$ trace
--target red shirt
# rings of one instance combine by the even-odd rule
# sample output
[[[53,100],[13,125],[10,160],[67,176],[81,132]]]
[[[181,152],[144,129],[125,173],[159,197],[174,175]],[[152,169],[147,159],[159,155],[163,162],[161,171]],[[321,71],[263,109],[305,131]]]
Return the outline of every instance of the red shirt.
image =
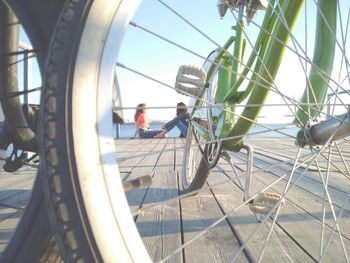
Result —
[[[136,119],[135,123],[136,129],[148,129],[148,123],[145,118],[144,114],[139,114],[137,118]]]

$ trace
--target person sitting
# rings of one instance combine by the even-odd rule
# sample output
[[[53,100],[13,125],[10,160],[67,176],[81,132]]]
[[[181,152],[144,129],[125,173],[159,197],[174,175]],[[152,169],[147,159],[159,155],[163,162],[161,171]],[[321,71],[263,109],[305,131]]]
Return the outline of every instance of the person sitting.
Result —
[[[188,110],[187,106],[182,102],[177,103],[176,117],[167,123],[163,126],[163,130],[166,130],[167,132],[174,128],[176,126],[180,131],[180,136],[181,138],[185,138],[187,134],[188,124],[189,126],[190,114],[189,115]]]
[[[164,138],[165,134],[163,130],[150,130],[147,115],[146,103],[142,103],[138,105],[137,106],[136,111],[134,116],[136,132],[140,138]]]

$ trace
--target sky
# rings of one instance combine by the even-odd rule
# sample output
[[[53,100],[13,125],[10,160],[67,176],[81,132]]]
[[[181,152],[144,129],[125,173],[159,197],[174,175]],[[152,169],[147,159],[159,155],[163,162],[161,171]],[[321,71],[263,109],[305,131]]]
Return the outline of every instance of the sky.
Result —
[[[230,27],[235,24],[235,17],[228,11],[224,19],[220,19],[217,10],[217,0],[180,0],[176,1],[164,0],[167,4],[182,16],[208,35],[215,43],[194,30],[167,8],[159,0],[144,0],[132,20],[134,22],[194,52],[200,56],[191,54],[165,41],[155,37],[138,28],[129,26],[123,41],[118,62],[152,77],[173,87],[178,69],[181,65],[194,65],[199,67],[203,65],[206,56],[219,45],[223,45],[234,32]],[[189,98],[179,94],[172,89],[116,66],[116,72],[121,90],[123,107],[130,108],[124,110],[124,116],[126,120],[132,121],[136,105],[140,103],[146,103],[149,107],[148,116],[150,120],[170,120],[175,114],[175,106],[180,100],[188,104]],[[299,99],[305,86],[305,78],[302,72],[294,71],[300,64],[299,59],[290,52],[287,52],[285,61],[282,65],[276,79],[276,83],[284,93],[293,98]],[[302,38],[301,43],[304,47],[307,38],[308,49],[308,56],[312,57],[312,47],[314,36],[309,29],[306,37],[302,29],[304,25],[304,14],[302,13],[301,18],[296,27],[295,33]],[[282,113],[274,107],[266,107],[262,113],[263,118],[258,120],[262,122],[281,122],[286,121],[280,116],[289,114],[288,110]],[[33,60],[33,74],[31,86],[36,88],[42,84],[35,60]],[[258,31],[252,23],[248,28],[250,37],[253,43]],[[281,102],[279,95],[271,93],[267,104]],[[253,22],[260,23],[264,15],[264,11],[259,11]],[[39,94],[31,94],[29,100],[33,103],[39,103]],[[343,20],[348,16],[349,2],[346,9],[342,9]],[[30,42],[21,30],[21,40],[26,43]],[[310,12],[314,7],[313,0],[309,0],[310,4],[308,8]],[[311,27],[313,26],[311,13],[308,17]],[[248,42],[246,56],[248,57],[250,44]],[[349,0],[341,0],[340,3],[345,3]],[[20,63],[19,67],[20,75],[22,66]]]

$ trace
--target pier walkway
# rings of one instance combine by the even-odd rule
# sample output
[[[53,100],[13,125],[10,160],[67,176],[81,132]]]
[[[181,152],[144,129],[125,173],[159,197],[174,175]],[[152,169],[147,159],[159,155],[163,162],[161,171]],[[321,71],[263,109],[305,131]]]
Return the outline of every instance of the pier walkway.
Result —
[[[189,244],[170,258],[169,262],[232,262],[232,257],[243,242],[249,238],[254,229],[259,228],[252,240],[248,242],[245,251],[234,260],[238,262],[257,261],[269,231],[269,225],[274,224],[272,217],[263,223],[259,222],[246,205],[239,207],[242,202],[243,192],[235,174],[227,162],[220,161],[217,167],[212,170],[204,187],[197,195],[176,199],[181,190],[180,176],[182,167],[183,149],[185,140],[177,138],[143,140],[137,139],[122,139],[116,141],[116,153],[122,178],[122,180],[129,180],[145,175],[152,175],[152,183],[150,187],[131,190],[126,193],[132,212],[143,210],[134,218],[151,257],[155,261],[159,261],[184,244]],[[324,233],[326,241],[334,225],[333,212],[326,206],[325,213],[322,212],[324,196],[322,177],[326,174],[327,164],[325,160],[311,165],[308,172],[304,173],[306,165],[301,164],[290,183],[298,182],[288,195],[277,219],[263,258],[263,262],[313,262],[318,260],[319,246],[319,238],[323,215],[327,218]],[[271,188],[277,192],[282,192],[289,178],[288,173],[293,167],[293,158],[297,150],[292,139],[270,138],[257,141],[248,138],[247,142],[253,144],[255,149],[253,170],[256,171],[253,180],[251,192],[264,188],[276,179],[282,178]],[[24,167],[12,175],[1,171],[0,186],[0,252],[2,252],[11,237],[31,193],[31,186],[36,174],[35,168]],[[336,215],[343,213],[338,225],[342,235],[335,231],[324,262],[344,262],[343,245],[350,252],[350,206],[349,201],[342,210],[343,200],[349,198],[350,184],[349,175],[340,174],[333,164],[327,183],[329,192]],[[238,176],[246,171],[246,155],[243,151],[239,153],[230,153],[231,159],[235,165]],[[341,144],[344,161],[335,157],[331,160],[335,164],[349,163],[350,155],[350,146]],[[218,224],[206,233],[201,232],[214,223]],[[321,166],[321,173],[316,171],[316,165]],[[300,154],[307,154],[306,150]],[[270,167],[267,171],[264,167]]]

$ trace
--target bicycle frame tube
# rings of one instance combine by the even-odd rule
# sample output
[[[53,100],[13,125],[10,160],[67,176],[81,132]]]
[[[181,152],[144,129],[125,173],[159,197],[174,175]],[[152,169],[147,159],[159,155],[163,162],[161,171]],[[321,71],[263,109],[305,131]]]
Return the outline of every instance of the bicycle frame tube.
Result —
[[[314,118],[318,116],[320,111],[323,109],[323,103],[327,95],[327,90],[333,66],[336,41],[336,37],[334,35],[336,31],[336,10],[337,1],[322,0],[318,0],[318,7],[321,11],[317,13],[317,24],[315,42],[315,46],[311,68],[309,75],[309,82],[305,90],[301,101],[302,105],[299,109],[293,122],[304,126],[310,117]],[[306,105],[308,102],[312,105],[318,105],[310,107]]]
[[[252,105],[262,105],[266,99],[277,72],[282,60],[285,49],[285,43],[287,43],[290,37],[289,33],[293,28],[304,1],[300,0],[301,1],[283,1],[280,11],[278,7],[275,12],[281,12],[280,16],[284,17],[284,22],[277,18],[275,25],[272,26],[272,30],[268,31],[275,37],[270,37],[266,50],[263,55],[259,54],[261,62],[264,66],[259,68],[256,81],[254,81],[247,104]],[[243,143],[242,138],[249,130],[253,123],[256,119],[262,107],[263,106],[246,106],[235,124],[228,133],[228,137],[235,137],[234,139],[225,141],[223,144],[224,148],[229,150],[238,151],[242,148]],[[289,25],[287,31],[285,24]],[[265,19],[270,19],[270,17],[265,17]]]
[[[239,15],[237,23],[238,24],[234,27],[236,31],[234,48],[233,55],[232,65],[231,78],[231,86],[237,81],[239,69],[241,64],[240,62],[242,57],[243,41],[243,33],[245,26],[245,21],[243,18],[244,5],[242,3],[239,7]]]

